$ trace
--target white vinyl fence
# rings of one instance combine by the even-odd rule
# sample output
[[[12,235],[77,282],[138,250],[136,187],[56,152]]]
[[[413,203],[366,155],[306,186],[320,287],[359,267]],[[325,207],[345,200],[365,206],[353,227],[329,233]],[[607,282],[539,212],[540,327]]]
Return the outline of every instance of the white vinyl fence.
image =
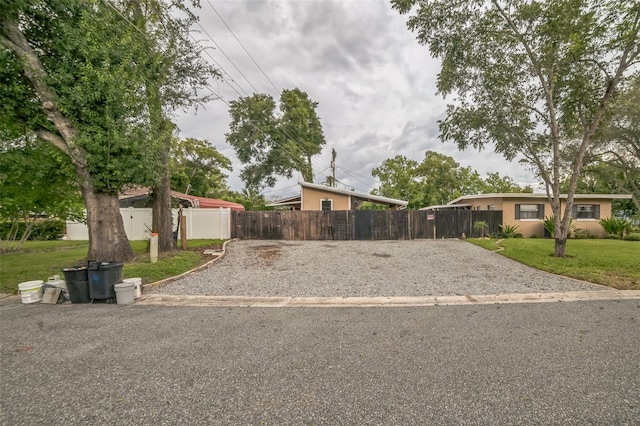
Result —
[[[231,210],[227,208],[211,209],[190,208],[181,210],[186,219],[187,239],[229,239],[231,235]],[[152,225],[152,208],[136,208],[130,207],[120,209],[126,233],[129,240],[145,240],[149,238]],[[66,221],[66,235],[68,240],[88,240],[88,231],[87,226],[81,223]],[[178,220],[178,209],[173,209],[172,213],[173,217],[172,230],[176,231]]]

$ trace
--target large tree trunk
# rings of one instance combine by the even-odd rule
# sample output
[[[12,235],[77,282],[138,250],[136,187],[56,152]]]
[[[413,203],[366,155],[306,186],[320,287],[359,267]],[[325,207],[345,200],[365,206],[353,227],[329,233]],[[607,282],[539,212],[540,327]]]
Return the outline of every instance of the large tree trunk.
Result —
[[[149,81],[146,87],[152,137],[156,138],[160,154],[159,163],[161,170],[161,178],[152,189],[152,209],[153,213],[152,226],[152,232],[158,233],[158,253],[166,253],[174,250],[176,246],[173,239],[170,176],[169,153],[174,125],[165,116],[162,106],[162,95],[156,81]],[[129,3],[133,13],[134,20],[138,29],[145,39],[147,38],[147,19],[143,12],[142,6],[139,0],[134,0]],[[163,74],[159,69],[159,74]]]
[[[158,249],[159,253],[165,253],[173,251],[176,246],[173,237],[173,229],[171,202],[170,173],[170,151],[172,134],[174,127],[172,123],[163,116],[162,109],[159,102],[159,91],[154,87],[149,87],[149,98],[155,102],[148,103],[152,118],[151,122],[158,142],[159,156],[159,166],[161,169],[161,175],[159,180],[153,189],[153,219],[152,226],[153,232],[158,233]]]
[[[87,222],[89,233],[89,247],[88,258],[99,261],[118,261],[127,262],[136,258],[127,238],[120,213],[117,194],[96,193],[91,182],[91,176],[87,168],[86,152],[76,145],[77,130],[73,123],[57,106],[55,92],[48,84],[48,76],[40,60],[21,31],[16,21],[2,21],[0,26],[2,30],[0,37],[2,44],[14,52],[23,65],[25,75],[40,98],[42,108],[50,122],[55,126],[58,134],[43,128],[36,130],[36,134],[44,140],[56,146],[70,157],[74,165],[87,211]]]
[[[153,189],[153,219],[152,226],[153,232],[158,233],[158,249],[159,253],[165,253],[175,250],[175,244],[173,236],[171,198],[169,168],[167,148],[165,146],[163,154],[163,170],[161,180]]]
[[[74,164],[87,214],[87,224],[89,235],[89,242],[88,259],[104,262],[118,261],[129,262],[135,260],[135,254],[129,242],[120,210],[118,194],[113,194],[96,192],[91,183],[91,176],[86,170],[83,163],[74,161]]]
[[[127,238],[122,217],[120,213],[118,195],[116,194],[98,193],[91,191],[83,191],[83,195],[87,209],[87,223],[89,231],[89,245],[88,258],[102,262],[118,261],[125,262],[129,262],[135,259],[135,254],[132,249]]]
[[[566,237],[564,238],[555,238],[555,251],[554,256],[563,258],[566,257],[566,244],[567,240]]]

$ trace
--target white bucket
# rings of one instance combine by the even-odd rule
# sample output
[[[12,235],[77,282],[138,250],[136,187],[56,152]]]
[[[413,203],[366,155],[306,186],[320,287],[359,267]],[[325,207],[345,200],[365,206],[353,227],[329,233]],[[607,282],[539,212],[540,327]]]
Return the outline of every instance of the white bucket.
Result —
[[[61,288],[61,295],[64,300],[60,299],[59,303],[62,303],[62,301],[70,301],[68,290],[65,281],[60,279],[59,275],[54,275],[53,277],[49,277],[49,278],[44,284],[45,289],[48,287]]]
[[[135,287],[135,298],[139,298],[141,295],[141,291],[142,279],[140,278],[126,278],[128,279],[123,279],[123,283],[133,283]]]
[[[26,304],[40,302],[44,293],[43,282],[42,280],[31,281],[25,282],[18,284],[18,289],[22,299],[22,303]]]
[[[135,285],[132,283],[128,283],[122,282],[124,283],[115,284],[114,289],[116,294],[116,298],[117,304],[130,304],[134,303],[135,293]]]
[[[60,288],[66,290],[67,288],[66,283],[65,281],[60,279],[59,275],[54,275],[53,277],[49,277],[46,283],[47,284],[57,288]]]

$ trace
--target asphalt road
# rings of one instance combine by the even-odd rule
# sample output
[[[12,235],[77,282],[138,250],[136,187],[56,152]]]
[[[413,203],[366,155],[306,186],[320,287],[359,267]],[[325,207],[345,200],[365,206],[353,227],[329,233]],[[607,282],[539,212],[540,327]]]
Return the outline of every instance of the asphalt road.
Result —
[[[640,421],[640,300],[393,308],[234,308],[95,305],[0,305],[1,326],[0,417],[3,425],[171,425],[175,424],[326,425],[408,425],[412,424],[525,425],[637,425]]]

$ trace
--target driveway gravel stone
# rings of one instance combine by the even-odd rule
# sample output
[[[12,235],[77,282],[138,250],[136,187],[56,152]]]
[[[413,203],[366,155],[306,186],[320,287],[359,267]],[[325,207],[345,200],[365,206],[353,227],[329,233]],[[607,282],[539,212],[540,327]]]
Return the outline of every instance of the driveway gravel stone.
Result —
[[[465,295],[607,290],[606,287],[539,271],[461,240],[363,241],[285,241],[245,240],[228,243],[226,256],[206,269],[162,286],[149,288],[144,292],[179,295],[326,297],[424,296]]]

